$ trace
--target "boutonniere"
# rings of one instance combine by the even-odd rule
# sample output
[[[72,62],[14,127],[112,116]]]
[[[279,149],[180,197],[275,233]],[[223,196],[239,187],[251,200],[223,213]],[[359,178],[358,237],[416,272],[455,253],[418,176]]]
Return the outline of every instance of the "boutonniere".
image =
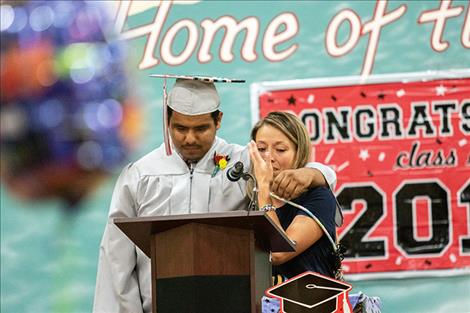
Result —
[[[229,155],[225,155],[217,154],[215,151],[213,159],[215,166],[212,176],[213,177],[216,175],[219,170],[223,170],[226,168],[227,164],[230,159]]]

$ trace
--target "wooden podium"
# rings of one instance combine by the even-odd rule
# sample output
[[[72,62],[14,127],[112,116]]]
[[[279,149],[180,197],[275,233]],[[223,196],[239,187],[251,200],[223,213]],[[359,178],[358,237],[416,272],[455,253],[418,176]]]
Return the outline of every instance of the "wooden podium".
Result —
[[[154,313],[203,313],[232,313],[261,312],[261,297],[271,284],[271,265],[269,261],[269,252],[295,251],[295,246],[263,211],[233,211],[231,212],[131,218],[115,218],[114,222],[151,260],[152,274],[152,304]]]

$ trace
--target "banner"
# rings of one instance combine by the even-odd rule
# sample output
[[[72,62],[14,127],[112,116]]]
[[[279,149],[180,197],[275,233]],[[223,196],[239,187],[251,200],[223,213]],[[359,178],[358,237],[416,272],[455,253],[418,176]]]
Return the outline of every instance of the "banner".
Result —
[[[306,125],[312,144],[312,159],[330,165],[337,172],[338,182],[335,192],[344,214],[344,225],[339,229],[340,239],[347,247],[344,264],[345,274],[386,274],[402,272],[404,276],[436,273],[453,274],[445,270],[458,269],[467,272],[470,267],[470,70],[465,71],[382,75],[363,80],[358,77],[350,77],[258,83],[251,87],[253,123],[272,111],[289,111],[297,115]]]

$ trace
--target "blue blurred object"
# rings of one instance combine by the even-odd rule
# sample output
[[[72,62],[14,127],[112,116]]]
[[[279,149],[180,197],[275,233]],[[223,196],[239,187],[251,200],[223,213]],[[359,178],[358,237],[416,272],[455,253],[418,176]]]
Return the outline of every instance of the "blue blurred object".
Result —
[[[350,294],[349,296],[349,300],[353,309],[353,313],[380,313],[381,311],[381,301],[379,297],[372,297],[368,296],[361,292],[360,292],[356,294]]]
[[[126,68],[127,49],[123,41],[114,40],[111,32],[112,20],[102,2],[64,1],[52,1],[10,2],[6,1],[0,6],[1,54],[0,140],[2,161],[1,168],[2,180],[13,193],[29,200],[42,198],[57,197],[64,199],[70,207],[74,207],[103,177],[121,166],[128,154],[136,134],[136,107],[129,94],[129,84]]]
[[[265,296],[263,296],[261,301],[262,303],[262,308],[261,312],[264,313],[279,313],[280,311],[280,301],[279,299]]]

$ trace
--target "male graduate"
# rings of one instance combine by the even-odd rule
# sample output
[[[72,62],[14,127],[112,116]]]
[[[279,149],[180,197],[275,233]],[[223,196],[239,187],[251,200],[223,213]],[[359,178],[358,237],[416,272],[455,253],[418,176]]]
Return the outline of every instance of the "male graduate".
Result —
[[[137,161],[125,167],[116,183],[111,202],[108,220],[101,243],[93,312],[98,313],[130,313],[151,312],[151,270],[149,258],[139,249],[112,223],[111,219],[118,217],[136,217],[215,212],[219,211],[246,210],[248,202],[245,190],[245,181],[232,182],[227,179],[225,167],[228,161],[227,168],[241,160],[249,169],[250,160],[247,147],[227,143],[222,139],[215,136],[221,125],[222,114],[219,110],[220,100],[213,81],[194,77],[178,78],[164,103],[167,128],[170,136],[162,145]],[[309,162],[308,168],[287,171],[274,182],[274,192],[283,197],[294,198],[309,187],[328,184],[332,186],[336,181],[336,176],[333,170],[322,164]]]

